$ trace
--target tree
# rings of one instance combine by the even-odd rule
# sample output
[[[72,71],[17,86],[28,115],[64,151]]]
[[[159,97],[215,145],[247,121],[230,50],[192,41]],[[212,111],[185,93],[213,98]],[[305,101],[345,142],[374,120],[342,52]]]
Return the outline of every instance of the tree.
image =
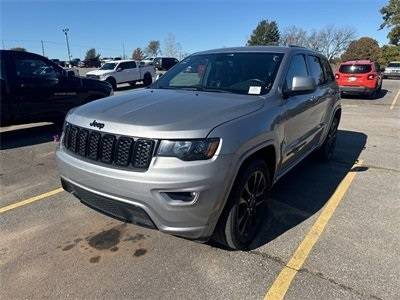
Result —
[[[347,49],[341,57],[343,61],[354,60],[367,60],[380,61],[382,57],[382,51],[377,41],[369,37],[363,37],[357,40],[352,41]]]
[[[85,57],[85,61],[95,61],[99,60],[100,56],[100,54],[97,54],[95,48],[93,48],[89,49],[86,53]]]
[[[263,20],[258,23],[258,24],[256,28],[254,29],[250,38],[247,42],[248,47],[249,46],[260,45],[276,45],[278,44],[280,39],[280,35],[277,23],[274,21],[269,22],[268,20]]]
[[[16,47],[9,49],[15,51],[25,52],[28,51],[24,48],[22,47]]]
[[[292,27],[287,27],[283,32],[280,39],[280,44],[284,46],[295,45],[304,47],[308,47],[308,33],[304,30],[295,26],[290,26]]]
[[[145,52],[148,56],[153,57],[157,56],[160,52],[160,42],[157,40],[151,40],[145,50]]]
[[[380,62],[382,65],[386,65],[391,61],[400,61],[400,46],[390,45],[385,45],[381,48],[382,52],[382,58]]]
[[[132,59],[140,61],[141,60],[143,60],[144,56],[144,54],[142,50],[140,49],[142,48],[138,48],[134,49],[134,50],[132,54]]]
[[[380,13],[382,14],[383,22],[380,26],[379,30],[380,29],[382,29],[386,27],[391,29],[389,33],[388,32],[388,37],[391,43],[395,45],[399,45],[400,41],[400,4],[399,0],[389,0],[388,4],[385,6],[381,8]]]
[[[180,44],[181,43],[176,42],[175,36],[171,33],[169,33],[165,39],[164,44],[164,48],[163,53],[165,56],[174,57],[180,59],[182,55],[182,48]]]
[[[325,55],[329,61],[331,61],[345,50],[346,50],[351,42],[355,37],[355,32],[353,28],[343,27],[337,28],[333,26],[328,26],[318,31],[314,31],[309,38],[309,47],[318,51]]]

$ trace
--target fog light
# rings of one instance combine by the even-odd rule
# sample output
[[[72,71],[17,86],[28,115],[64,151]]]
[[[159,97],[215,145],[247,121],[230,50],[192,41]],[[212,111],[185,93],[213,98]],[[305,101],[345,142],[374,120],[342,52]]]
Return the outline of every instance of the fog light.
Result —
[[[160,194],[166,195],[169,199],[170,199],[174,201],[191,202],[197,198],[198,193],[194,192],[164,192]]]

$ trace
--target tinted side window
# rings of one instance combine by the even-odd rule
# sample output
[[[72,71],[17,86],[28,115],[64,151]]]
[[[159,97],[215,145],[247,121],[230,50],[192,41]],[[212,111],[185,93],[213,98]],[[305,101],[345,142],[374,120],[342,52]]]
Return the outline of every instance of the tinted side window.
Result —
[[[319,58],[315,56],[310,56],[309,54],[308,59],[310,71],[310,76],[314,78],[317,85],[320,85],[324,83],[325,81],[323,69],[322,69]]]
[[[127,69],[131,69],[136,68],[136,63],[134,62],[128,62],[127,64],[126,62],[126,67]]]
[[[290,64],[289,69],[285,79],[285,87],[288,88],[292,85],[293,79],[296,76],[308,76],[308,74],[305,60],[304,55],[299,54],[292,57]]]
[[[59,74],[57,69],[53,67],[54,66],[45,62],[45,61],[38,58],[32,58],[16,57],[15,60],[16,73],[17,77],[22,78],[34,78],[38,79],[42,78],[46,79],[51,78],[58,78]]]
[[[331,67],[329,63],[326,59],[322,59],[323,68],[324,68],[325,77],[325,81],[327,82],[331,82],[335,80],[335,78]]]
[[[123,70],[127,69],[127,63],[120,63],[117,68],[118,69],[122,69]]]

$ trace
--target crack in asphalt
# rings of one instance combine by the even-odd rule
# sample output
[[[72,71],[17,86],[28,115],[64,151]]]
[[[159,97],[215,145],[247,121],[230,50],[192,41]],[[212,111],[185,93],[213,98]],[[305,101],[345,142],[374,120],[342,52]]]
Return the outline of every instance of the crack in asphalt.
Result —
[[[354,288],[339,282],[333,279],[328,277],[322,273],[321,272],[317,272],[311,271],[312,270],[306,268],[302,268],[298,269],[287,266],[286,262],[284,262],[281,258],[274,256],[255,250],[249,250],[248,253],[262,257],[273,261],[279,264],[283,267],[285,267],[298,272],[301,273],[306,273],[319,278],[323,280],[327,281],[341,288],[342,289],[364,298],[368,298],[378,300],[383,300],[383,298],[381,298],[375,295],[371,294],[364,293]]]

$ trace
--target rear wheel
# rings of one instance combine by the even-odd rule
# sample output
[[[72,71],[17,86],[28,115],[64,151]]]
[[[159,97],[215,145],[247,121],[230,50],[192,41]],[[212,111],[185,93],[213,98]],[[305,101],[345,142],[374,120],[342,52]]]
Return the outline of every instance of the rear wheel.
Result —
[[[337,131],[339,123],[339,117],[335,116],[332,122],[331,126],[327,135],[324,142],[321,147],[317,150],[317,154],[321,161],[328,161],[332,159],[336,145],[337,135]]]
[[[152,82],[152,76],[148,73],[147,72],[144,76],[143,82],[144,86],[147,86],[151,84]]]
[[[266,215],[266,206],[268,197],[268,193],[271,187],[271,180],[267,165],[263,160],[255,159],[248,164],[238,175],[236,179],[225,208],[221,216],[214,234],[214,239],[218,242],[232,249],[239,250],[245,250],[253,240],[262,221]]]

